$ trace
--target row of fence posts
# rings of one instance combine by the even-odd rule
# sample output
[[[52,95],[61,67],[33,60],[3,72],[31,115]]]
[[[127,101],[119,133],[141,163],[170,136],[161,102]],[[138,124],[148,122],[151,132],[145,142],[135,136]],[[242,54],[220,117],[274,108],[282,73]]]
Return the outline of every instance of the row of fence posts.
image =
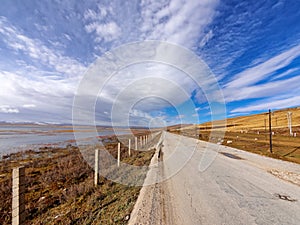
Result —
[[[19,225],[24,224],[25,220],[25,168],[23,165],[22,167],[18,167],[13,169],[12,176],[12,225]],[[94,180],[95,186],[97,186],[99,178],[99,149],[95,149],[95,169]],[[148,143],[149,139],[149,136],[140,136],[140,141],[141,139],[140,146],[141,148]],[[120,165],[121,157],[120,149],[121,151],[121,145],[122,144],[118,143],[118,151],[117,162],[118,168]],[[128,153],[130,157],[131,155],[131,139],[129,139],[128,142]],[[135,150],[138,150],[138,139],[139,138],[135,137]]]
[[[96,187],[98,184],[99,176],[98,178],[99,170],[99,149],[96,149],[95,152],[95,160],[94,183]],[[153,137],[152,133],[149,140],[149,136],[148,135],[142,136],[139,137],[140,147],[141,148],[145,146]],[[118,141],[117,159],[117,166],[120,167],[121,157],[121,143],[119,142]],[[129,158],[131,155],[131,150],[132,148],[131,143],[131,139],[128,139],[128,152]],[[135,150],[138,150],[138,137],[134,137],[135,143]]]
[[[22,166],[20,167],[14,168],[12,174],[12,225],[19,225],[24,224],[25,220],[25,168],[26,167]],[[95,186],[97,186],[99,178],[99,149],[95,149],[95,169],[94,180]],[[153,136],[151,134],[151,138],[149,140],[149,136],[140,136],[140,149],[144,146],[151,140]],[[119,141],[118,145],[117,164],[118,168],[120,166],[121,156],[121,144]],[[128,142],[128,153],[130,157],[131,155],[131,150],[132,148],[131,143],[131,139],[129,139]],[[136,137],[134,138],[135,142],[135,150],[138,150],[138,138]]]

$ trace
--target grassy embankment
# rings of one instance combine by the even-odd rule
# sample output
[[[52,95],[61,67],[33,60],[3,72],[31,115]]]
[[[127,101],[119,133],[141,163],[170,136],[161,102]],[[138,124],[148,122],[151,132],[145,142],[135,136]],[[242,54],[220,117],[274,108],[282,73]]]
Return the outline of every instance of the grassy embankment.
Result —
[[[211,141],[217,143],[219,140],[213,138],[212,130],[218,137],[221,133],[225,133],[222,144],[225,145],[236,148],[267,156],[293,162],[300,163],[300,108],[294,108],[292,109],[287,109],[275,111],[272,114],[272,130],[275,134],[272,136],[273,144],[273,153],[271,154],[269,150],[269,125],[268,114],[262,114],[232,118],[228,119],[226,123],[227,124],[226,128],[220,129],[222,128],[211,129],[211,123],[206,123],[194,126],[189,126],[178,129],[170,129],[170,131],[176,133],[192,137],[196,137],[199,138],[200,133],[200,140]],[[287,125],[287,112],[292,112],[293,132],[298,135],[295,137],[291,137]],[[227,141],[232,142],[233,143],[227,143]]]
[[[24,165],[26,166],[26,193],[25,197],[26,205],[26,224],[127,224],[129,217],[140,191],[140,187],[132,187],[120,184],[110,181],[103,177],[100,178],[98,187],[94,187],[93,170],[83,158],[78,148],[70,146],[66,148],[45,148],[38,151],[29,151],[21,153],[12,154],[4,160],[0,161],[0,220],[2,225],[11,224],[11,172],[13,167]],[[132,156],[128,158],[128,147],[121,145],[121,154],[122,162],[137,166],[148,165],[155,151],[136,151],[132,150]],[[116,157],[117,151],[117,141],[115,137],[110,137],[106,143],[106,148],[110,153]],[[140,179],[144,179],[145,173],[140,175]],[[90,152],[91,156],[94,154],[93,147]]]

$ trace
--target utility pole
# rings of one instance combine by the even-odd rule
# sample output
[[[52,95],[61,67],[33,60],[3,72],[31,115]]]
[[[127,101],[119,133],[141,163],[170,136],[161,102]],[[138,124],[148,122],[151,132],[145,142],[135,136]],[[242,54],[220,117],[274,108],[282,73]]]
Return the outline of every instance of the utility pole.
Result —
[[[270,153],[272,153],[272,128],[271,115],[271,111],[269,108],[269,134],[270,148]]]

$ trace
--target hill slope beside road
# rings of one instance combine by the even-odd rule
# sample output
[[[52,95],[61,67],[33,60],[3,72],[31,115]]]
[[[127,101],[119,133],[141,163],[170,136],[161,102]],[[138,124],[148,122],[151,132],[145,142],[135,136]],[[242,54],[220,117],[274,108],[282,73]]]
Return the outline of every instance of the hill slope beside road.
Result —
[[[130,224],[168,224],[172,225],[219,224],[297,224],[300,220],[300,178],[300,165],[274,159],[227,147],[213,144],[165,132],[162,151],[163,155],[163,163],[151,172],[158,172],[162,178],[169,178],[164,181],[152,185],[143,187],[145,194],[140,195],[134,211],[139,213],[132,215]],[[210,166],[203,172],[199,172],[199,163],[205,154],[215,153],[217,151],[217,156]]]
[[[226,122],[227,125],[226,130],[231,131],[252,130],[257,130],[264,131],[266,126],[268,130],[268,125],[269,117],[267,109],[266,112],[258,114],[242,116],[232,117],[234,118],[228,118]],[[276,110],[272,111],[272,129],[283,129],[287,135],[289,135],[287,113],[291,113],[292,120],[292,124],[294,132],[299,131],[300,121],[300,106],[295,108],[291,108]],[[207,122],[202,124],[198,125],[199,128],[210,130],[212,124],[211,122]],[[187,129],[195,127],[193,125],[189,127],[186,126],[181,129]]]

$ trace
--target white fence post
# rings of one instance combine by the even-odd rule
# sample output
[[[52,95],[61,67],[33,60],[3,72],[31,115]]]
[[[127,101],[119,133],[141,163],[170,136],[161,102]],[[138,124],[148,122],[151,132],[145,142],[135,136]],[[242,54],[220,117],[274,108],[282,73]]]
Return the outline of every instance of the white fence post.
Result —
[[[290,134],[290,136],[293,136],[292,127],[292,112],[288,112],[287,115],[288,122],[288,126]]]
[[[19,225],[24,224],[25,218],[25,167],[24,167],[13,168],[12,179],[12,225]]]
[[[118,143],[118,151],[117,162],[118,168],[120,165],[120,143]]]
[[[129,139],[128,144],[128,153],[130,157],[131,154],[131,139]]]
[[[94,185],[96,186],[98,185],[98,181],[99,165],[99,149],[95,149],[95,163],[94,168],[95,166],[94,171]]]
[[[135,137],[135,150],[139,149],[138,148],[137,144],[138,145],[137,137]]]

